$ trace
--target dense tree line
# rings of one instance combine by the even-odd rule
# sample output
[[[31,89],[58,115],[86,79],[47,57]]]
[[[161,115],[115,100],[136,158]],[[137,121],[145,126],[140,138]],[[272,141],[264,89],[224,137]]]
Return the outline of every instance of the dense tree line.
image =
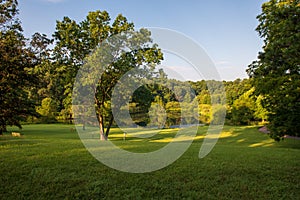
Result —
[[[257,29],[261,37],[265,39],[265,45],[257,60],[250,65],[248,69],[249,79],[239,79],[232,81],[186,81],[170,80],[162,69],[155,69],[155,65],[160,63],[163,59],[163,55],[159,47],[151,42],[151,33],[145,29],[135,30],[134,24],[130,22],[120,13],[113,21],[106,11],[97,11],[88,13],[87,17],[79,23],[67,17],[56,23],[56,30],[50,38],[45,34],[35,33],[29,40],[23,36],[21,23],[18,17],[17,0],[1,0],[0,5],[0,81],[0,134],[5,131],[7,125],[15,125],[21,127],[21,122],[36,122],[45,123],[63,121],[69,121],[73,119],[72,107],[72,94],[74,81],[79,68],[86,63],[97,63],[102,57],[101,47],[108,38],[120,34],[126,38],[126,44],[119,41],[110,47],[117,58],[106,68],[102,69],[103,73],[92,89],[95,91],[95,106],[101,138],[107,139],[110,128],[115,124],[110,103],[112,91],[117,82],[125,73],[134,68],[138,67],[157,79],[156,84],[146,84],[140,87],[134,92],[129,105],[130,116],[136,124],[141,126],[154,125],[161,127],[170,127],[182,124],[189,124],[198,123],[209,124],[217,111],[212,108],[212,99],[216,99],[220,102],[226,101],[226,108],[222,107],[217,109],[227,109],[226,123],[236,125],[242,125],[266,123],[271,132],[272,138],[278,140],[286,134],[293,135],[299,135],[300,69],[299,58],[300,47],[299,28],[299,13],[300,5],[298,0],[271,0],[263,5],[263,13],[257,17],[260,23]],[[116,44],[125,45],[130,51],[113,51]],[[181,112],[187,113],[190,117],[181,121]],[[196,111],[188,102],[195,102],[199,105]],[[226,99],[221,95],[223,86],[225,87]],[[123,104],[118,109],[128,109]],[[96,64],[89,67],[100,68]],[[86,118],[82,123],[89,123]],[[144,76],[139,78],[150,78]],[[108,57],[113,55],[104,55]]]

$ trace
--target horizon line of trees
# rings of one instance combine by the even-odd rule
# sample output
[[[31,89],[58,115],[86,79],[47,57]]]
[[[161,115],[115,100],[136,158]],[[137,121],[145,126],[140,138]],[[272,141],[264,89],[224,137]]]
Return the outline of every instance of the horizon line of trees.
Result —
[[[95,93],[95,106],[101,138],[107,139],[110,128],[115,124],[110,103],[113,88],[122,75],[134,68],[143,70],[152,77],[159,77],[163,80],[168,80],[169,87],[164,87],[159,84],[146,85],[137,89],[130,102],[129,109],[133,121],[138,125],[145,126],[155,122],[160,126],[171,127],[181,123],[180,112],[189,112],[191,117],[183,123],[198,123],[209,124],[217,111],[213,111],[211,103],[212,98],[219,98],[219,102],[225,100],[218,92],[224,84],[226,94],[226,106],[218,108],[227,110],[226,123],[234,125],[267,124],[271,132],[270,136],[276,140],[280,140],[286,134],[299,136],[300,72],[299,56],[300,6],[298,0],[271,0],[262,5],[262,14],[258,16],[259,24],[257,30],[260,36],[265,39],[264,51],[259,53],[258,60],[249,65],[247,72],[250,78],[241,80],[227,81],[201,80],[196,82],[188,81],[169,80],[163,70],[153,67],[163,61],[163,55],[157,44],[152,44],[151,33],[145,29],[135,30],[134,24],[121,14],[112,20],[106,11],[99,11],[89,12],[87,16],[83,21],[79,22],[66,17],[56,23],[56,29],[51,38],[44,34],[36,33],[29,39],[25,38],[18,15],[18,0],[2,0],[0,4],[0,81],[0,134],[6,131],[6,126],[16,125],[21,128],[21,122],[42,123],[50,123],[73,120],[72,99],[73,84],[79,68],[87,62],[93,63],[102,59],[112,59],[111,64],[105,68],[100,67],[103,73],[92,89]],[[178,103],[185,100],[197,102],[199,111],[198,115],[194,115],[195,110],[187,104],[181,109]],[[118,34],[127,40],[126,44],[120,40],[111,41],[112,45],[104,42],[109,38]],[[99,47],[106,44],[113,54],[104,56]],[[211,95],[207,87],[208,82],[217,91]],[[114,48],[119,45],[123,48],[131,49],[129,51],[120,51]],[[186,85],[190,85],[194,91],[194,95],[187,89]],[[157,115],[156,122],[152,114]],[[125,106],[117,108],[122,110]],[[144,74],[142,78],[148,78]]]

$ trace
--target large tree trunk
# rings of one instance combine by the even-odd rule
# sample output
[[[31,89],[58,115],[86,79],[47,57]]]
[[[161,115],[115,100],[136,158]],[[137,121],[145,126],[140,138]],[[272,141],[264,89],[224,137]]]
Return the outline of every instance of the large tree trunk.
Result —
[[[104,119],[102,115],[103,114],[98,114],[99,121],[100,135],[100,140],[107,140],[107,138],[104,133]]]
[[[111,127],[114,119],[113,116],[111,116],[108,126],[106,130],[105,136],[107,139],[110,131],[110,129]]]

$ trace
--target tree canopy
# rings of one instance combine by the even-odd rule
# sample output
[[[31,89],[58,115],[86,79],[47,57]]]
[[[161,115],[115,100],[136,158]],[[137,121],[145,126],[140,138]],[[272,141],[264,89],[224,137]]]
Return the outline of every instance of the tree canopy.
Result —
[[[18,11],[17,7],[18,3],[14,0],[5,0],[0,2],[0,76],[0,134],[6,130],[6,125],[15,125],[21,128],[21,121],[27,120],[25,118],[31,115],[36,115],[35,108],[35,102],[28,98],[29,96],[28,91],[37,84],[37,78],[33,75],[32,70],[36,63],[35,55],[33,53],[26,45],[26,40],[22,33],[22,28],[20,22],[17,17]]]
[[[276,140],[280,140],[285,135],[299,136],[300,125],[299,121],[300,117],[300,54],[300,4],[299,0],[271,0],[263,4],[262,9],[262,13],[258,16],[259,24],[256,30],[264,40],[263,51],[259,53],[258,60],[254,61],[249,67],[247,71],[253,82],[257,94],[263,95],[262,105],[267,109],[268,113],[270,136]]]
[[[82,66],[88,66],[89,70],[101,72],[97,80],[92,80],[96,73],[84,73],[83,77],[80,81],[85,84],[90,84],[94,95],[97,117],[99,123],[101,139],[106,139],[114,119],[110,107],[110,101],[113,89],[122,76],[132,69],[140,66],[143,72],[138,75],[147,74],[147,72],[153,73],[153,64],[158,64],[163,58],[161,51],[155,44],[151,45],[151,34],[147,29],[142,29],[135,31],[133,23],[128,22],[124,16],[118,15],[111,24],[109,14],[105,11],[96,11],[89,13],[86,19],[78,24],[74,21],[66,17],[62,22],[57,22],[57,30],[54,35],[57,41],[55,51],[58,62],[65,63],[65,65],[61,65],[64,71],[68,72],[65,80],[69,80],[66,87],[71,88],[78,70]],[[129,48],[129,51],[124,50]],[[106,125],[106,131],[104,128]]]
[[[169,79],[163,70],[154,67],[163,60],[163,55],[158,45],[153,43],[150,30],[144,29],[136,30],[133,23],[121,14],[112,19],[107,11],[91,11],[80,23],[66,16],[56,22],[56,29],[51,38],[44,34],[36,33],[29,39],[25,38],[18,15],[18,0],[0,0],[0,133],[6,130],[6,125],[15,125],[21,127],[21,121],[50,123],[60,120],[71,122],[74,116],[71,108],[74,85],[79,69],[88,65],[90,69],[97,69],[101,74],[95,82],[89,83],[97,73],[87,73],[83,84],[90,84],[94,96],[92,96],[94,113],[88,109],[83,111],[98,115],[96,124],[100,127],[100,134],[102,139],[107,139],[111,126],[116,125],[113,113],[114,109],[122,113],[127,107],[134,125],[144,126],[175,127],[182,123],[187,124],[198,123],[209,124],[217,118],[217,112],[227,109],[226,123],[236,125],[246,125],[256,123],[267,123],[271,138],[279,140],[285,135],[299,136],[300,84],[300,5],[299,0],[271,0],[263,4],[261,14],[257,17],[259,24],[256,30],[264,40],[263,51],[259,52],[258,59],[251,64],[247,69],[250,79],[227,81],[203,80],[194,82]],[[136,85],[142,79],[144,84],[132,91],[128,106],[122,103],[117,106],[112,104],[112,97],[115,87],[124,76],[131,77],[135,82],[126,82],[125,86]],[[226,107],[213,108],[212,102],[225,102],[222,92],[222,83],[226,87]],[[121,88],[119,92],[121,97],[128,95],[126,90]],[[82,124],[89,123],[89,119],[82,117]],[[196,101],[198,105],[197,110],[190,105]],[[144,81],[155,77],[155,82]],[[180,118],[182,113],[187,114],[185,119]],[[212,86],[214,91],[209,91],[208,86]],[[106,65],[100,65],[104,60]]]

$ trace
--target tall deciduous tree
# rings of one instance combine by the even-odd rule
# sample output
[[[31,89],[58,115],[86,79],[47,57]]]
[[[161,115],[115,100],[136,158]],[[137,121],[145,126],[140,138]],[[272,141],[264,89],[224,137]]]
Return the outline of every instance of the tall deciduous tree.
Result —
[[[71,93],[76,74],[81,66],[86,63],[91,68],[103,72],[96,83],[92,84],[93,88],[97,116],[99,123],[101,139],[107,139],[109,131],[114,119],[112,115],[109,101],[114,87],[120,78],[128,71],[136,67],[140,67],[145,71],[140,74],[147,74],[147,70],[153,71],[152,63],[159,63],[162,58],[162,54],[156,45],[151,44],[151,33],[145,29],[135,31],[133,23],[130,23],[123,15],[118,15],[112,23],[109,14],[105,11],[90,12],[85,20],[79,23],[66,17],[60,22],[58,21],[54,37],[56,41],[56,45],[54,49],[54,54],[59,65],[65,81],[65,89],[66,101],[70,103],[65,107],[70,106]],[[100,64],[105,60],[109,60],[111,57],[111,62],[106,67]],[[105,40],[113,36],[117,37],[108,42]],[[87,76],[85,80],[81,81],[88,82],[91,80]],[[131,51],[123,51],[128,48]],[[104,45],[108,48],[103,50]],[[106,130],[103,128],[106,124]],[[120,38],[116,35],[120,35]]]
[[[17,7],[18,3],[16,0],[1,0],[0,3],[0,95],[0,135],[4,131],[6,131],[6,125],[15,125],[21,128],[20,121],[26,119],[27,116],[36,114],[35,111],[34,102],[28,98],[28,92],[34,85],[37,79],[32,74],[32,70],[36,60],[34,55],[29,48],[26,48],[26,40],[23,35],[20,22],[17,17],[18,11]]]
[[[248,74],[252,79],[257,93],[264,96],[262,105],[267,109],[268,113],[270,136],[278,141],[285,135],[299,136],[300,134],[300,78],[300,4],[299,0],[271,0],[263,4],[262,9],[262,13],[257,17],[260,23],[256,30],[264,40],[263,51],[259,53],[258,60],[252,63],[247,70]]]
[[[152,40],[150,31],[143,29],[136,31],[130,30],[128,31],[125,29],[121,37],[113,37],[113,42],[111,41],[107,43],[110,49],[107,56],[107,48],[103,51],[100,47],[100,51],[96,50],[88,59],[87,64],[103,72],[100,78],[97,82],[94,89],[95,95],[96,111],[98,116],[101,139],[107,139],[114,117],[111,113],[108,118],[108,123],[106,127],[106,131],[104,133],[104,119],[103,112],[106,108],[105,103],[111,100],[113,90],[121,77],[127,77],[131,79],[139,80],[149,78],[152,76],[156,75],[153,64],[158,64],[163,58],[161,51],[158,48],[156,44],[151,44]],[[99,64],[108,57],[112,57],[112,62],[107,65],[106,68],[101,68]],[[114,109],[118,111],[122,105],[121,101],[114,104]],[[117,92],[124,96],[130,91],[124,90],[120,90]],[[133,69],[137,69],[132,73],[126,73]],[[127,85],[136,83],[127,81]],[[129,48],[129,51],[124,50]]]
[[[55,41],[54,56],[56,66],[56,75],[61,81],[60,85],[64,85],[63,92],[63,106],[65,111],[71,112],[71,98],[73,83],[79,68],[84,64],[85,58],[93,52],[96,48],[100,46],[103,41],[109,37],[125,31],[133,30],[134,25],[127,20],[124,16],[120,14],[112,21],[107,11],[99,11],[89,12],[85,20],[78,23],[68,17],[64,17],[62,21],[57,21],[55,33],[53,35]]]

